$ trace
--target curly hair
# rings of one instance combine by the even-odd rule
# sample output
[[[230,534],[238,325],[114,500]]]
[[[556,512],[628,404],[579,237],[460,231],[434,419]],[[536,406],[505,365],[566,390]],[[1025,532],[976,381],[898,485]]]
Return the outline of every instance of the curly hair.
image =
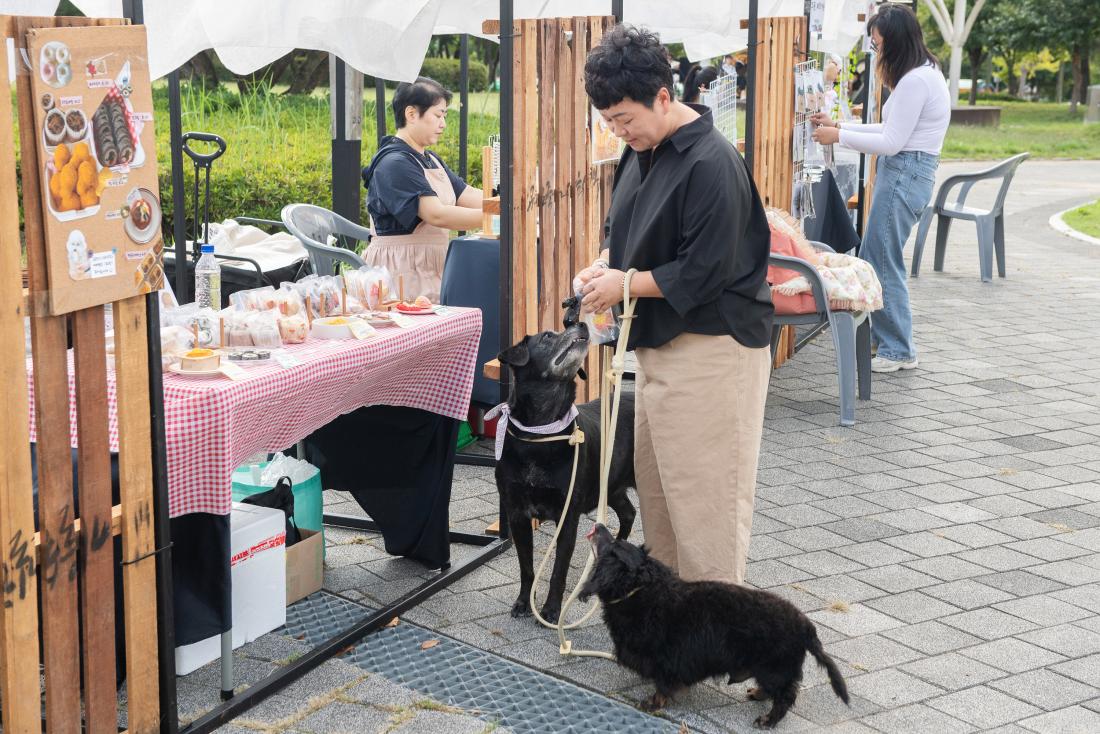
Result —
[[[585,89],[594,106],[602,111],[628,99],[651,107],[661,87],[667,89],[670,98],[674,98],[672,70],[658,35],[643,27],[619,24],[606,33],[597,46],[589,53],[585,66]]]

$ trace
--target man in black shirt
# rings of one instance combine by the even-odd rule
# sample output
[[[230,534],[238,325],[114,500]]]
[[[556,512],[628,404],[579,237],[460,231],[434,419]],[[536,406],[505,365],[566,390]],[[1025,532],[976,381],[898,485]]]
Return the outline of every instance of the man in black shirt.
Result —
[[[741,155],[716,129],[708,108],[677,102],[673,95],[671,73],[655,33],[623,25],[613,28],[589,55],[585,69],[586,93],[614,133],[628,144],[617,170],[600,259],[581,272],[584,310],[599,313],[620,302],[625,269],[635,268],[631,293],[639,298],[629,346],[637,354],[635,465],[645,538],[653,554],[689,580],[744,581],[770,362],[770,340],[773,310],[766,278],[770,234],[764,209]]]

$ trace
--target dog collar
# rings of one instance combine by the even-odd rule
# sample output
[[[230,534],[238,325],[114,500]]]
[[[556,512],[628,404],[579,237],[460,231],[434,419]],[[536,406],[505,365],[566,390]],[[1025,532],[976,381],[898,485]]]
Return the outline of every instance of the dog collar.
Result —
[[[630,598],[631,597],[641,590],[642,587],[636,587],[624,596],[614,600],[606,602],[605,606],[613,605]]]
[[[507,425],[509,423],[522,431],[538,435],[549,435],[559,433],[569,428],[579,414],[577,407],[573,404],[563,417],[552,423],[539,426],[527,426],[514,419],[510,414],[510,407],[506,401],[496,406],[485,414],[485,420],[491,420],[499,415],[504,421],[506,426],[502,429],[498,422],[495,445],[495,458],[499,461],[502,455]]]

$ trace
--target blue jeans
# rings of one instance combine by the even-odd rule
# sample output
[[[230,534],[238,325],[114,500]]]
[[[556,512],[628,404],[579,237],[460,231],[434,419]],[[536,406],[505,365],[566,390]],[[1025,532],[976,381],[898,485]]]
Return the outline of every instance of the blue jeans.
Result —
[[[923,152],[903,151],[894,156],[879,156],[873,197],[859,256],[872,265],[882,285],[884,308],[871,314],[872,342],[876,345],[879,356],[898,361],[910,361],[917,357],[912,335],[912,319],[903,250],[906,240],[931,199],[939,156]]]

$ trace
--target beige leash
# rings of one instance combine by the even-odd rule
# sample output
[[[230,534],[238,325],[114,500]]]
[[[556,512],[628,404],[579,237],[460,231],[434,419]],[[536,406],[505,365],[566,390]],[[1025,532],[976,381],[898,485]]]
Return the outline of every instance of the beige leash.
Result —
[[[606,525],[609,475],[621,398],[621,385],[627,344],[636,301],[630,297],[630,282],[637,270],[631,269],[624,274],[623,287],[623,311],[619,337],[613,350],[608,344],[601,347],[603,361],[610,367],[601,372],[601,429],[599,498],[596,515],[597,522]],[[573,650],[571,641],[566,638],[565,630],[574,629],[587,622],[598,607],[598,599],[594,599],[590,607],[580,619],[568,624],[564,622],[568,610],[577,598],[595,563],[595,555],[591,548],[580,577],[572,592],[563,604],[557,624],[548,623],[537,610],[535,592],[561,531],[561,520],[568,513],[574,488],[581,444],[584,440],[583,433],[577,425],[570,436],[559,436],[537,439],[522,439],[530,442],[569,441],[574,447],[573,467],[562,516],[556,525],[554,534],[532,581],[529,603],[535,617],[543,625],[557,630],[560,644],[559,651],[563,655],[598,657],[614,660],[614,656],[607,652],[591,650]]]

